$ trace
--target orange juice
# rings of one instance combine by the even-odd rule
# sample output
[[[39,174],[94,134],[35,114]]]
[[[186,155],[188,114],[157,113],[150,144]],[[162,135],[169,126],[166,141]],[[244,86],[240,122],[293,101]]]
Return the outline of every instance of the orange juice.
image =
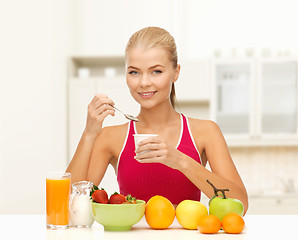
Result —
[[[64,173],[59,176],[54,177],[54,175],[47,177],[46,182],[46,209],[47,223],[48,227],[53,228],[61,226],[69,227],[69,205],[70,183],[70,174]]]

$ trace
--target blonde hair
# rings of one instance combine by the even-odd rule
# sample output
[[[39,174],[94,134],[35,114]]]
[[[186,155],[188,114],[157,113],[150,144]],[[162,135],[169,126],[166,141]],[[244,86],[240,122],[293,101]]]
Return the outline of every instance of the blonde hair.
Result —
[[[147,49],[149,49],[155,47],[161,47],[167,51],[168,53],[169,59],[172,63],[173,64],[173,68],[176,68],[178,60],[176,44],[174,39],[173,36],[171,36],[169,32],[164,29],[157,27],[148,27],[140,30],[134,33],[130,38],[127,44],[125,51],[125,59],[127,59],[127,55],[129,50],[134,47],[139,46],[141,46]],[[170,100],[173,107],[175,107],[175,90],[174,83],[172,83],[172,87],[170,96]]]

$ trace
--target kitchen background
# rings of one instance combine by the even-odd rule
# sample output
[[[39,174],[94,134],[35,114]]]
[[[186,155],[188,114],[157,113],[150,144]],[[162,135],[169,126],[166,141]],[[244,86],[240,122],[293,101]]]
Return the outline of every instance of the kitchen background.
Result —
[[[295,0],[258,1],[220,0],[142,0],[115,0],[111,1],[95,0],[15,0],[1,1],[0,12],[1,20],[0,95],[0,214],[43,214],[45,210],[45,175],[47,171],[64,171],[74,152],[85,124],[87,105],[95,94],[101,92],[111,97],[119,108],[130,114],[137,114],[138,108],[130,96],[125,84],[123,54],[129,35],[146,26],[159,26],[168,30],[176,39],[181,70],[181,76],[176,86],[177,90],[178,110],[189,116],[215,120],[220,126],[226,138],[232,156],[247,188],[250,200],[249,214],[298,214],[298,150],[297,89],[298,35],[296,28],[298,17]],[[118,189],[113,170],[109,168],[102,184],[110,193]],[[108,117],[105,125],[122,123],[126,121],[119,113],[114,118]],[[208,199],[204,196],[202,201],[206,203]]]

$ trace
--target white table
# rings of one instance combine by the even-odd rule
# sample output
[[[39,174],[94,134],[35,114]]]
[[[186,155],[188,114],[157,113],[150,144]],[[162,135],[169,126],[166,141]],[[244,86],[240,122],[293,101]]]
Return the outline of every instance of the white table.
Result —
[[[0,215],[0,239],[27,239],[68,240],[77,240],[82,239],[95,240],[118,239],[123,240],[128,239],[155,240],[164,239],[162,240],[187,239],[230,239],[255,239],[296,239],[298,235],[298,215],[248,215],[244,217],[246,226],[244,230],[241,234],[225,234],[222,230],[216,234],[202,234],[197,230],[188,230],[181,228],[176,219],[168,229],[162,230],[152,230],[147,224],[144,218],[137,224],[133,226],[132,231],[122,232],[112,232],[104,231],[103,227],[95,222],[91,228],[71,228],[64,230],[52,230],[46,229],[45,219],[45,215]]]

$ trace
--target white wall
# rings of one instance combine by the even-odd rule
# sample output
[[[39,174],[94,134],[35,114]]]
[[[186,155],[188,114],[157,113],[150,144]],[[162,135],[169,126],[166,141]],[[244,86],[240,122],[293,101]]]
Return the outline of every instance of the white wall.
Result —
[[[1,107],[0,116],[1,122],[0,131],[1,135],[0,154],[0,187],[1,191],[0,208],[0,214],[11,213],[45,213],[45,172],[53,170],[59,170],[64,171],[67,163],[66,154],[66,119],[67,115],[66,100],[66,62],[68,34],[68,0],[59,0],[43,1],[37,0],[17,1],[1,1]]]

